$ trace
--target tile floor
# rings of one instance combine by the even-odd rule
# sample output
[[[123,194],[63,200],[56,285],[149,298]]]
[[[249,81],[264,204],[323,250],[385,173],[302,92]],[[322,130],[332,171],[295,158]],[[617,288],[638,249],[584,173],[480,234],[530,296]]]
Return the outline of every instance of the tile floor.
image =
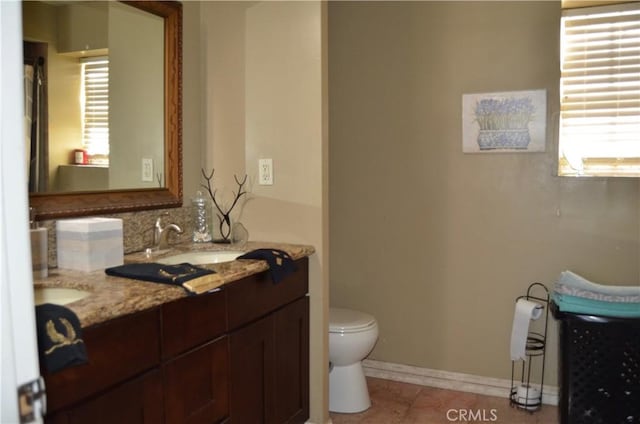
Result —
[[[333,424],[369,423],[374,424],[436,424],[492,422],[502,424],[558,424],[557,407],[545,405],[538,411],[532,414],[509,406],[509,399],[434,388],[369,377],[367,379],[372,403],[372,407],[366,411],[358,414],[330,414]]]

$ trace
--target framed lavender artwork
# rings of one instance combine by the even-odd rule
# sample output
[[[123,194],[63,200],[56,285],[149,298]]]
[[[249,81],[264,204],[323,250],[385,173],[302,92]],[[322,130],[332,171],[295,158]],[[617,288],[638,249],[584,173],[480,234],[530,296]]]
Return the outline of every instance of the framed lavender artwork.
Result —
[[[546,144],[546,90],[536,90],[470,94],[464,94],[462,99],[463,153],[520,152],[544,152]]]

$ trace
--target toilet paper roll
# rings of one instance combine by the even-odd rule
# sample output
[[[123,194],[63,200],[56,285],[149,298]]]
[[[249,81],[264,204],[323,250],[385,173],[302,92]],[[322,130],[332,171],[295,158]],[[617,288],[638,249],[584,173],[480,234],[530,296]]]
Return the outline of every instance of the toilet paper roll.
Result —
[[[511,359],[514,360],[525,359],[527,337],[529,330],[530,321],[539,319],[542,314],[543,306],[537,302],[524,299],[519,299],[516,303],[511,338],[511,344],[510,348],[511,352]]]

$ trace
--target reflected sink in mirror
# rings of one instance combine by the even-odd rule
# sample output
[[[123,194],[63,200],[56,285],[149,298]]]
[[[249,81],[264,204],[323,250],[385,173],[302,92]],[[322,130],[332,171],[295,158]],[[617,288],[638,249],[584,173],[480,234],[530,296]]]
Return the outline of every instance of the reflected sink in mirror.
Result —
[[[183,263],[189,263],[193,265],[204,264],[214,264],[232,261],[246,252],[236,251],[226,250],[228,251],[205,251],[184,253],[156,260],[160,263],[168,265],[173,265]]]
[[[46,303],[61,305],[65,305],[82,299],[91,294],[89,291],[69,288],[49,287],[36,287],[34,290],[34,301],[35,305],[40,305]]]

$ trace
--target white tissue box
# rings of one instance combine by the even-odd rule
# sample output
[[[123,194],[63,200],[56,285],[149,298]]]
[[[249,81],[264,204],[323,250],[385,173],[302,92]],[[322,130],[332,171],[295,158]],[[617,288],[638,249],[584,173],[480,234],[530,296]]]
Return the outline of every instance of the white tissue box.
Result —
[[[92,217],[56,221],[57,243],[57,262],[59,268],[87,271],[93,271],[123,264],[123,225],[121,219]]]

